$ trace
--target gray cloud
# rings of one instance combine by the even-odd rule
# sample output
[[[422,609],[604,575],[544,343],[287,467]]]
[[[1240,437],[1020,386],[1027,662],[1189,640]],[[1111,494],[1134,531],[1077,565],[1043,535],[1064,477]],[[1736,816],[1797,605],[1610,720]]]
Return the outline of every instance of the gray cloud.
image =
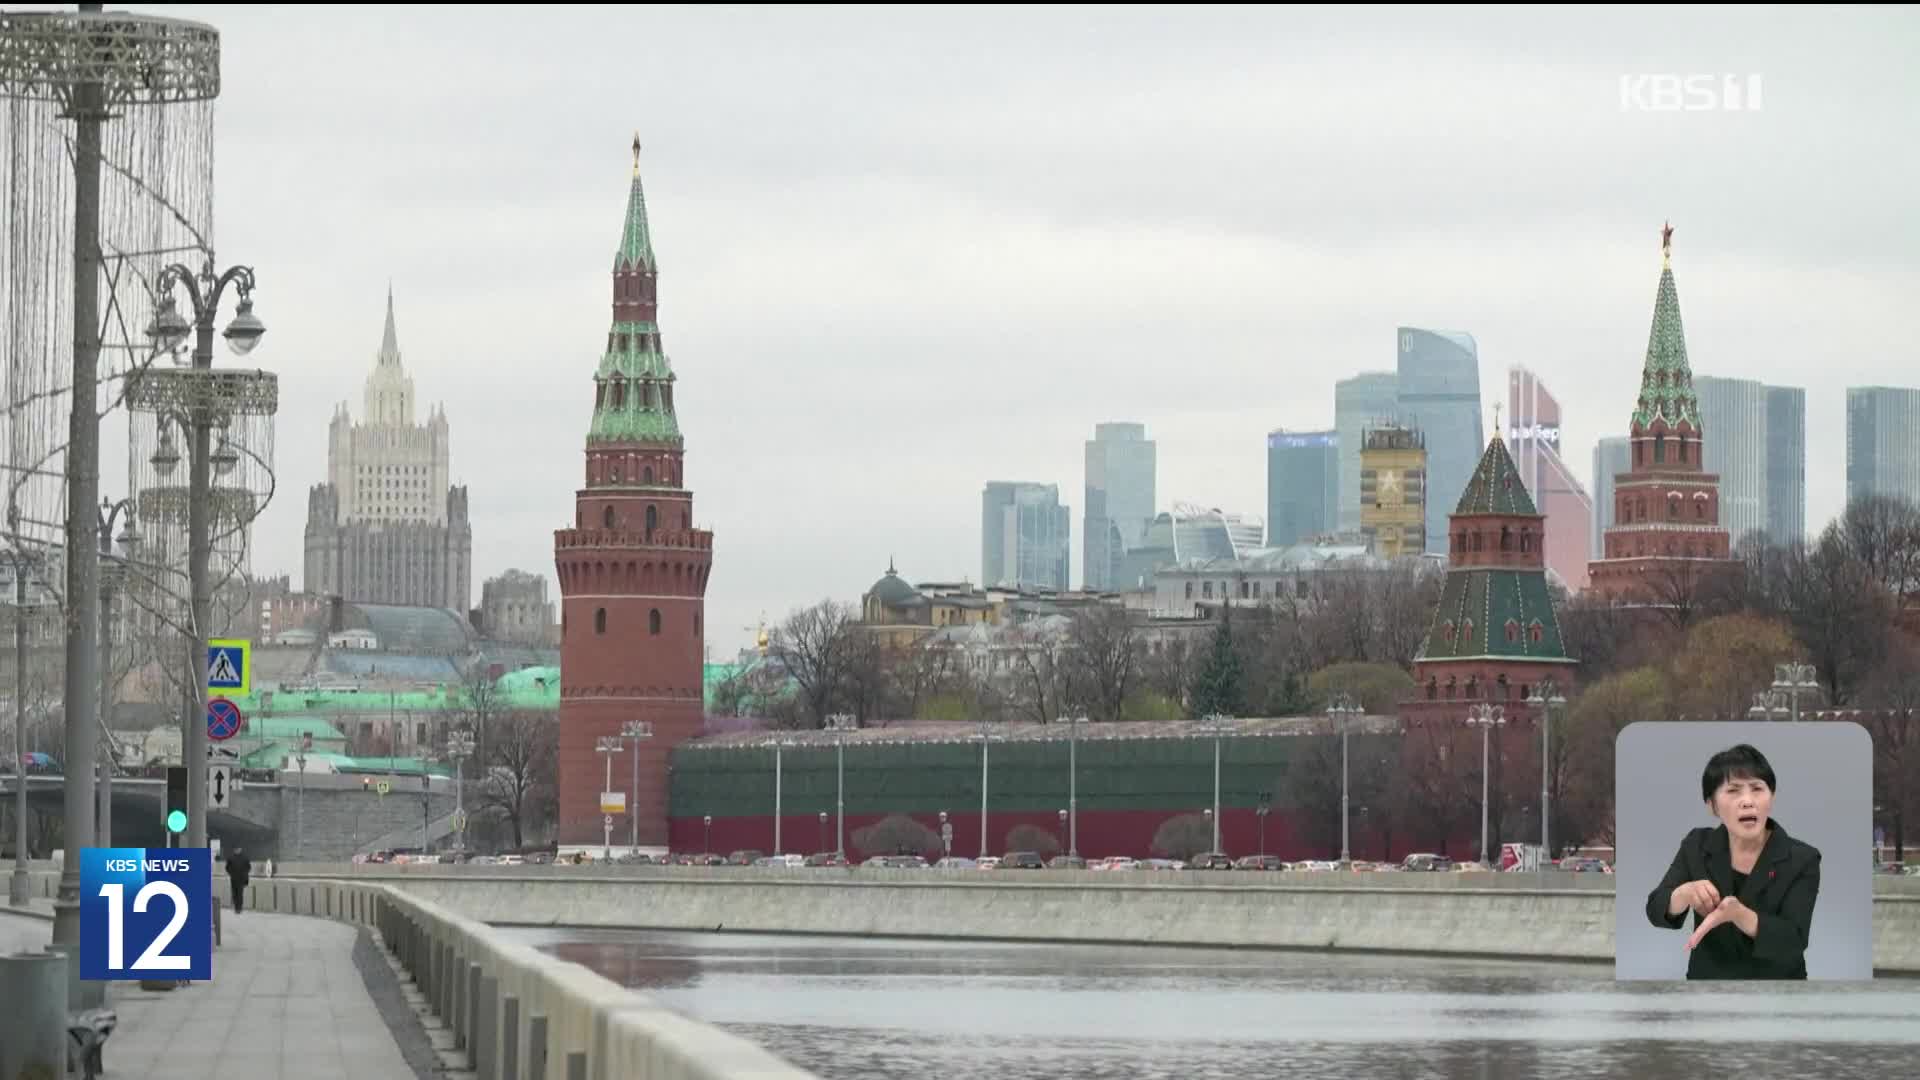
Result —
[[[1466,328],[1479,339],[1489,406],[1514,362],[1532,366],[1569,407],[1569,455],[1583,469],[1592,440],[1625,427],[1652,309],[1660,221],[1677,224],[1675,263],[1696,371],[1808,386],[1809,522],[1837,512],[1844,474],[1844,385],[1913,380],[1913,347],[1897,318],[1920,285],[1920,170],[1912,120],[1920,26],[1911,9],[1565,11],[1312,10],[465,8],[167,8],[223,29],[225,91],[218,124],[220,254],[257,264],[269,334],[258,360],[282,372],[281,495],[258,530],[256,568],[299,570],[306,487],[320,479],[332,403],[358,400],[377,345],[387,279],[395,281],[402,345],[422,401],[446,402],[458,474],[474,491],[477,578],[515,566],[551,574],[551,530],[570,521],[634,129],[642,132],[667,344],[677,370],[697,515],[719,533],[710,605],[716,656],[746,642],[752,621],[828,595],[852,599],[894,556],[912,577],[977,576],[979,486],[998,477],[1059,483],[1073,510],[1078,574],[1082,442],[1101,419],[1141,419],[1160,443],[1161,495],[1260,512],[1267,429],[1330,425],[1332,382],[1352,371],[1390,366],[1396,325]],[[1762,73],[1762,112],[1653,114],[1620,110],[1622,73]]]

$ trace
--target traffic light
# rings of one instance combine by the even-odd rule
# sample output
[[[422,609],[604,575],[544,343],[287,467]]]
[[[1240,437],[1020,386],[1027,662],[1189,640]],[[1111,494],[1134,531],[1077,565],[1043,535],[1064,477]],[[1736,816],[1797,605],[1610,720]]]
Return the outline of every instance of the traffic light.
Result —
[[[188,770],[182,765],[167,768],[165,803],[163,809],[163,823],[169,834],[178,835],[186,831],[188,823]]]

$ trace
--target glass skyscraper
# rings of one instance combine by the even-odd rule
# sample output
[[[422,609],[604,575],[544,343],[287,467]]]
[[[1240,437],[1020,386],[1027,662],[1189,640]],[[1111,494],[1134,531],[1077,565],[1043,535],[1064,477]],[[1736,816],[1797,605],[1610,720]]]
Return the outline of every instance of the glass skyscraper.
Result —
[[[1338,521],[1339,439],[1336,431],[1300,432],[1275,431],[1268,436],[1267,545],[1275,547],[1288,547],[1308,539],[1336,531]]]
[[[1885,387],[1856,387],[1847,389],[1847,497],[1849,502],[1871,495],[1891,495],[1920,503],[1920,389]]]
[[[1805,540],[1806,535],[1805,510],[1805,389],[1768,386],[1767,393],[1766,531],[1771,540],[1779,545]]]
[[[1060,504],[1057,485],[1015,482],[988,482],[983,493],[983,585],[1069,590],[1070,520],[1068,508]]]
[[[1593,452],[1593,509],[1592,558],[1599,558],[1604,550],[1603,540],[1605,530],[1616,524],[1615,479],[1617,475],[1628,472],[1632,468],[1630,438],[1625,436],[1610,436],[1599,439]]]
[[[1155,513],[1156,487],[1156,444],[1146,437],[1145,424],[1125,422],[1097,423],[1094,438],[1085,443],[1085,471],[1082,580],[1084,589],[1106,590],[1130,587],[1122,571],[1126,552],[1140,546]]]
[[[1399,377],[1396,371],[1363,372],[1337,382],[1335,388],[1335,431],[1338,439],[1337,512],[1336,525],[1339,532],[1358,532],[1361,523],[1360,455],[1366,429],[1396,426],[1399,409]]]
[[[1767,529],[1768,420],[1769,412],[1767,388],[1757,380],[1726,378],[1695,374],[1693,384],[1700,408],[1705,471],[1718,475],[1721,524],[1727,529],[1732,542],[1737,545],[1747,534]]]
[[[1426,543],[1428,553],[1446,553],[1448,540],[1447,514],[1472,476],[1487,442],[1482,414],[1477,345],[1468,333],[1403,327],[1398,330],[1398,402],[1400,422],[1421,431],[1426,442],[1428,489],[1434,494],[1426,501]]]

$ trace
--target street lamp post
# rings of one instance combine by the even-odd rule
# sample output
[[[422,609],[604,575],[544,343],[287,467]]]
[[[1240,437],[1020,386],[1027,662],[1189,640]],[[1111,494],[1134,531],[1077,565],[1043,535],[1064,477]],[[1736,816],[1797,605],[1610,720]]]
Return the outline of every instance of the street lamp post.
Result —
[[[783,764],[782,757],[784,749],[798,745],[791,740],[782,737],[768,741],[775,753],[774,828],[773,856],[784,854],[782,837],[783,793]]]
[[[15,656],[14,712],[15,806],[15,860],[9,883],[9,902],[11,906],[24,907],[29,903],[30,882],[27,867],[27,839],[26,816],[28,803],[25,758],[25,674],[27,666],[26,625],[26,578],[28,563],[18,535],[19,515],[17,506],[9,504],[8,515],[13,542],[11,551],[15,581],[15,599],[13,611]]]
[[[194,691],[183,717],[183,755],[186,764],[189,826],[185,847],[207,847],[207,736],[205,715],[207,692],[207,639],[212,628],[209,564],[211,552],[211,469],[215,462],[210,440],[220,406],[212,370],[214,326],[223,293],[231,285],[239,297],[235,316],[223,334],[236,355],[247,356],[258,343],[266,329],[253,311],[254,271],[238,264],[216,275],[210,259],[198,273],[180,264],[171,264],[159,273],[155,291],[158,307],[147,334],[161,351],[172,351],[193,335],[190,376],[170,389],[186,388],[185,401],[165,401],[160,427],[163,436],[151,462],[163,476],[179,461],[167,435],[169,422],[183,419],[190,432],[188,523],[191,640],[188,652]],[[185,291],[194,315],[190,324],[175,305],[175,290]],[[237,455],[222,438],[222,472],[230,470]],[[230,423],[230,415],[217,418]]]
[[[1200,726],[1201,731],[1212,736],[1214,743],[1214,762],[1213,807],[1208,816],[1211,823],[1211,852],[1222,852],[1220,832],[1221,826],[1221,759],[1222,737],[1232,730],[1233,717],[1226,714],[1214,713],[1204,716]]]
[[[1265,824],[1270,810],[1272,796],[1271,792],[1261,791],[1256,811],[1259,827],[1259,854],[1264,858],[1265,853],[1264,836]]]
[[[703,854],[710,854],[711,850],[710,838],[712,821],[712,815],[703,815]]]
[[[308,750],[311,744],[311,734],[303,733],[301,748],[295,756],[299,766],[300,776],[297,792],[296,827],[296,849],[301,859],[306,857],[304,846],[304,791]]]
[[[612,756],[623,751],[620,736],[599,736],[596,742],[596,752],[605,755],[605,774],[603,792],[611,794],[611,770]],[[611,839],[612,815],[606,811],[603,798],[603,860],[611,862]]]
[[[455,852],[464,852],[466,848],[466,817],[463,798],[464,782],[462,765],[465,758],[473,754],[475,743],[473,733],[455,730],[447,735],[447,755],[454,762],[456,802],[455,816],[457,824],[455,843]]]
[[[640,743],[651,738],[653,734],[651,723],[646,721],[627,721],[622,725],[621,738],[630,740],[634,743],[632,763],[633,771],[631,788],[629,792],[627,809],[630,822],[630,849],[636,853],[638,849],[637,825],[638,821],[637,807]]]
[[[1077,834],[1077,741],[1079,726],[1087,722],[1087,717],[1082,715],[1063,718],[1069,729],[1069,797],[1066,823],[1069,855],[1078,857]]]
[[[1810,664],[1788,663],[1775,666],[1775,679],[1770,688],[1754,694],[1754,704],[1749,710],[1749,718],[1757,720],[1775,720],[1786,719],[1798,723],[1800,714],[1800,699],[1803,694],[1818,693],[1821,689],[1816,677],[1816,669]]]
[[[126,572],[125,564],[114,560],[113,545],[118,542],[129,557],[141,539],[135,528],[132,499],[122,499],[116,502],[103,498],[98,517],[98,534],[100,550],[100,721],[99,746],[103,750],[98,785],[97,843],[102,847],[112,848],[113,773],[117,763],[111,723],[113,708],[114,685],[112,655],[115,593]],[[127,516],[124,530],[118,537],[114,535],[114,525],[124,511]]]
[[[826,851],[825,837],[827,824],[829,816],[826,811],[819,811],[818,816],[818,839],[816,851],[822,853]]]
[[[1490,731],[1493,727],[1504,726],[1506,719],[1504,706],[1477,704],[1468,707],[1468,725],[1479,727],[1483,735],[1483,759],[1482,768],[1483,790],[1482,799],[1481,864],[1490,867],[1489,852]]]
[[[983,716],[980,723],[980,731],[970,738],[981,743],[982,750],[981,767],[982,765],[980,841],[978,857],[985,858],[989,852],[988,795],[989,773],[989,749],[992,742],[1003,740],[1005,736],[992,732],[989,720]]]
[[[836,854],[845,858],[845,807],[844,752],[846,733],[857,729],[857,718],[852,714],[838,713],[827,716],[827,730],[833,733],[836,749]]]
[[[1541,859],[1552,860],[1552,849],[1550,845],[1550,796],[1551,746],[1550,731],[1554,712],[1565,707],[1567,700],[1559,691],[1556,683],[1549,677],[1536,686],[1531,695],[1525,699],[1527,704],[1538,710],[1541,728],[1542,779],[1541,796]]]
[[[1334,696],[1326,711],[1338,729],[1341,741],[1341,848],[1340,863],[1343,869],[1351,866],[1350,839],[1349,767],[1348,738],[1353,722],[1364,715],[1364,708],[1357,704],[1349,695],[1342,693]]]
[[[1069,811],[1065,808],[1060,808],[1057,813],[1062,832],[1066,832],[1069,822]]]
[[[942,849],[944,857],[950,857],[952,848],[951,831],[949,825],[949,812],[941,809],[938,813],[938,818],[941,825]]]

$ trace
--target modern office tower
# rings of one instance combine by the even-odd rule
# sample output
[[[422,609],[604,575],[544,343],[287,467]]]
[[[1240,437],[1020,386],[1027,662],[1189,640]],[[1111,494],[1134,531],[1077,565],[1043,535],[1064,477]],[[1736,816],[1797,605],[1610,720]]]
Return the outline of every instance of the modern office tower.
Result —
[[[1156,443],[1146,437],[1145,424],[1127,422],[1097,423],[1094,438],[1085,443],[1085,484],[1082,581],[1087,590],[1105,590],[1127,587],[1120,570],[1127,551],[1139,546],[1155,513],[1156,481]]]
[[[1275,547],[1288,547],[1308,539],[1337,531],[1338,520],[1339,440],[1337,431],[1297,432],[1275,431],[1268,436],[1267,464],[1268,468],[1267,545]]]
[[[1614,524],[1614,488],[1616,476],[1629,470],[1631,466],[1631,439],[1625,436],[1610,436],[1599,439],[1593,451],[1592,501],[1594,510],[1591,543],[1592,558],[1598,558],[1603,549],[1603,532]]]
[[[1767,388],[1757,380],[1695,375],[1693,384],[1699,403],[1702,426],[1712,436],[1702,443],[1705,470],[1719,476],[1721,519],[1735,545],[1750,533],[1767,528],[1768,403]]]
[[[1870,495],[1891,495],[1920,503],[1920,389],[1885,387],[1853,387],[1847,389],[1847,499],[1851,501]]]
[[[1473,338],[1464,332],[1401,327],[1398,331],[1398,423],[1421,432],[1427,451],[1428,487],[1447,493],[1464,490],[1479,462],[1486,442],[1481,407],[1477,346]],[[1446,552],[1446,501],[1430,499],[1425,503],[1427,552]]]
[[[983,563],[982,586],[1004,586],[1065,591],[1069,589],[1070,521],[1068,508],[1060,504],[1058,486],[1019,482],[988,482],[983,493]]]
[[[1561,413],[1559,404],[1533,371],[1518,365],[1509,370],[1508,441],[1513,462],[1533,496],[1538,512],[1543,515],[1545,566],[1572,592],[1584,589],[1587,582],[1587,563],[1592,558],[1594,502],[1561,455]]]
[[[1396,371],[1362,373],[1337,382],[1335,388],[1335,429],[1339,444],[1337,532],[1353,532],[1359,530],[1361,513],[1360,488],[1360,457],[1363,433],[1367,428],[1391,426],[1397,421],[1399,406],[1399,377]]]
[[[1766,530],[1773,543],[1784,545],[1804,540],[1806,535],[1805,510],[1805,389],[1768,386],[1767,391],[1768,424],[1766,479]]]

